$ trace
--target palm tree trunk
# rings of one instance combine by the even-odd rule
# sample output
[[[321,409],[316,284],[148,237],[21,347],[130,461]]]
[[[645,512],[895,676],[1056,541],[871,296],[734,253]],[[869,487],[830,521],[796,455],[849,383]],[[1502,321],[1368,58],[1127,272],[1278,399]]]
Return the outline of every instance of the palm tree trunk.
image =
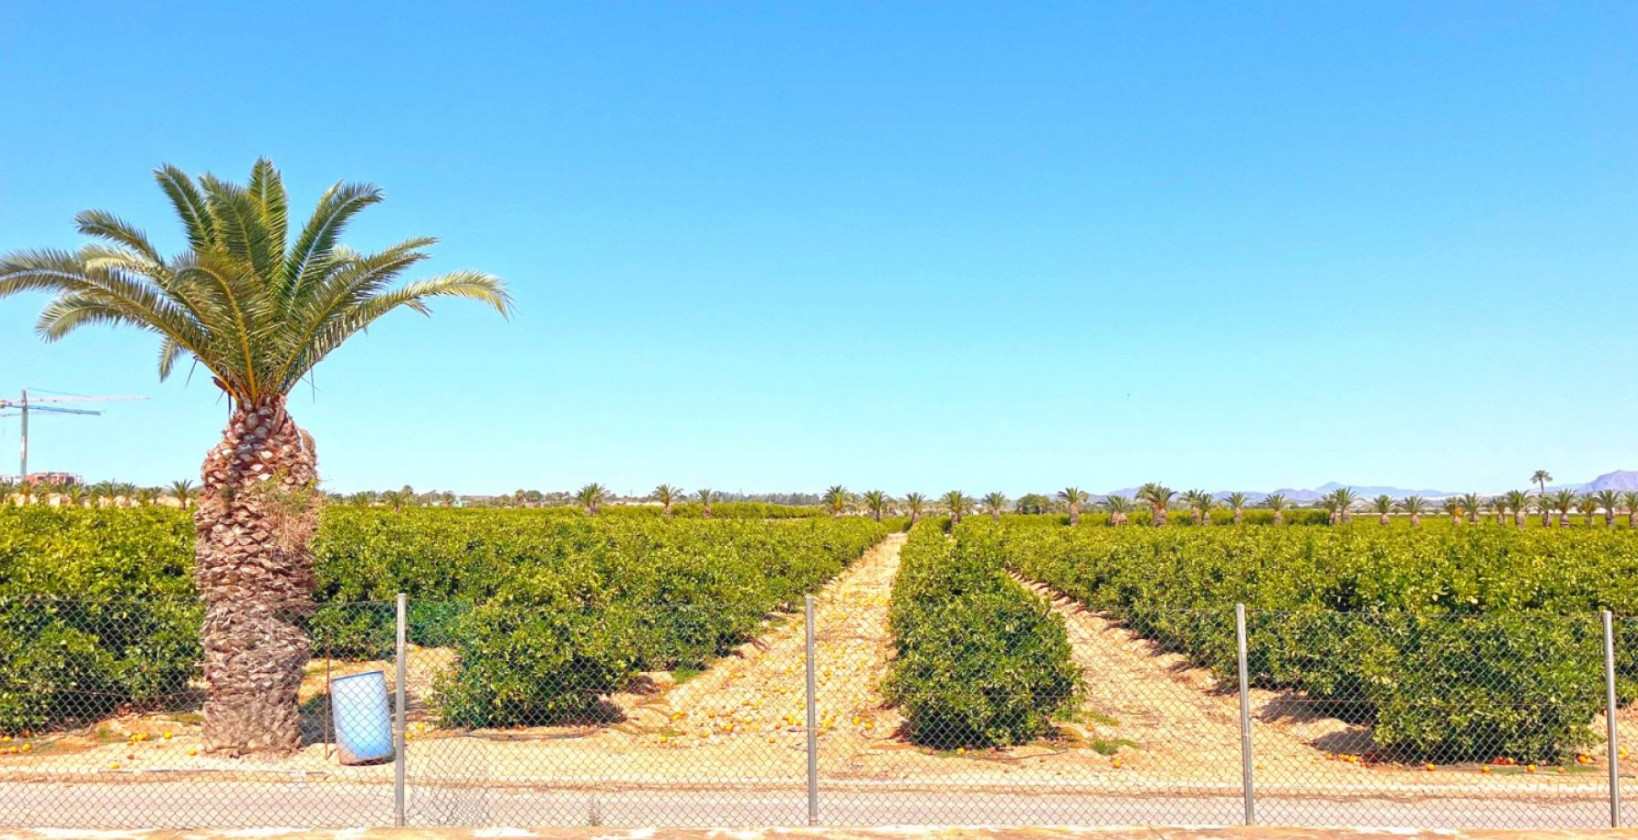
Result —
[[[260,406],[236,409],[219,445],[208,454],[202,472],[203,488],[196,511],[196,583],[207,608],[202,629],[203,669],[209,693],[204,705],[203,740],[206,752],[284,754],[299,749],[301,737],[298,692],[311,643],[300,619],[312,610],[313,569],[309,541],[317,527],[316,456],[309,437],[286,412],[282,398]]]
[[[1606,527],[1613,527],[1614,523],[1615,513],[1613,509],[1606,509],[1604,513],[1604,520]]]
[[[1569,512],[1561,512],[1559,518],[1559,527],[1563,528],[1565,527],[1569,527],[1570,522],[1569,520]]]
[[[1514,523],[1517,528],[1522,529],[1526,527],[1527,520],[1527,516],[1523,509],[1519,509],[1514,512]]]
[[[1390,514],[1383,512],[1385,513],[1380,514],[1380,518],[1379,521],[1382,526],[1386,526],[1390,525]]]
[[[1274,514],[1273,521],[1274,525],[1283,525],[1285,521],[1283,510],[1276,510]]]
[[[1233,523],[1235,526],[1239,526],[1243,524],[1243,511],[1239,508],[1235,508],[1233,514]]]
[[[1630,507],[1627,515],[1628,525],[1629,529],[1638,529],[1638,506]]]
[[[1164,527],[1167,522],[1167,512],[1165,508],[1154,508],[1152,515],[1152,524],[1156,527]]]
[[[1078,526],[1080,522],[1080,509],[1078,504],[1071,503],[1069,507],[1069,517],[1071,526]]]
[[[1414,527],[1419,527],[1421,524],[1421,517],[1419,513],[1412,513],[1410,516],[1410,524]]]
[[[1551,527],[1552,523],[1551,514],[1550,510],[1544,508],[1541,511],[1541,523],[1543,527]]]

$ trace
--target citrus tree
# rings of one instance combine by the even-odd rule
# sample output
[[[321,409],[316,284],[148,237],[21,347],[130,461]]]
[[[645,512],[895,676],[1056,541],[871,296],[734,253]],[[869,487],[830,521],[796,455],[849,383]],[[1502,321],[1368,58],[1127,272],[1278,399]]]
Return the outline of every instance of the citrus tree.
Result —
[[[74,251],[46,248],[0,255],[0,299],[28,291],[51,294],[36,326],[40,337],[53,342],[87,325],[127,326],[155,335],[159,339],[158,371],[162,380],[187,359],[204,368],[227,399],[230,417],[221,442],[206,456],[196,514],[196,580],[206,608],[201,634],[207,691],[202,738],[206,751],[285,753],[300,747],[299,686],[310,643],[299,619],[311,610],[312,558],[308,543],[316,527],[317,460],[314,442],[287,411],[287,396],[329,354],[387,313],[402,309],[427,314],[429,300],[440,297],[471,298],[506,314],[511,304],[502,280],[481,272],[459,271],[403,285],[396,280],[428,257],[429,238],[410,239],[371,254],[353,250],[339,241],[355,215],[382,200],[382,191],[373,185],[338,183],[323,194],[311,216],[293,232],[287,195],[279,171],[266,159],[256,162],[245,185],[206,175],[195,178],[170,165],[154,173],[181,225],[186,247],[167,257],[134,225],[106,211],[84,211],[76,217],[79,232],[97,240]]]

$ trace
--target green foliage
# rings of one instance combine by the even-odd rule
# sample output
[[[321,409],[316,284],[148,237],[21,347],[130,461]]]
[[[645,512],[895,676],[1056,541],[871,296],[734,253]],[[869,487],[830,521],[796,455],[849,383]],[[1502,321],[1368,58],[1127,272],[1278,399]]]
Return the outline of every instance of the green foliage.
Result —
[[[992,562],[956,550],[944,537],[941,522],[925,521],[915,526],[903,551],[900,570],[893,591],[889,618],[897,652],[884,686],[885,697],[902,708],[916,742],[942,748],[965,746],[1001,746],[1026,742],[1047,732],[1053,717],[1074,711],[1081,689],[1081,676],[1071,659],[1065,627],[1044,601],[1021,587]]]
[[[772,611],[790,607],[886,535],[888,527],[863,517],[787,519],[684,519],[651,513],[589,517],[576,511],[330,507],[314,541],[317,605],[309,624],[315,654],[363,658],[381,657],[392,649],[396,592],[410,595],[409,636],[416,645],[455,647],[460,656],[456,673],[442,686],[445,717],[465,725],[511,725],[563,719],[583,711],[596,696],[618,688],[635,670],[701,665],[751,637]],[[78,714],[100,714],[125,704],[154,702],[182,689],[197,669],[200,613],[192,583],[193,526],[187,513],[173,509],[71,510],[0,508],[0,730],[39,727]]]
[[[1268,687],[1300,689],[1341,716],[1374,723],[1377,745],[1390,752],[1444,762],[1509,756],[1522,760],[1557,761],[1586,742],[1602,686],[1596,610],[1607,607],[1626,615],[1638,610],[1638,533],[1608,529],[1569,531],[1499,527],[1382,528],[1373,523],[1331,528],[1068,529],[1022,517],[997,524],[973,519],[956,531],[962,550],[990,558],[1125,620],[1133,629],[1231,679],[1236,667],[1232,605],[1246,602],[1253,679]],[[1631,658],[1622,658],[1623,685],[1630,690],[1635,666]]]

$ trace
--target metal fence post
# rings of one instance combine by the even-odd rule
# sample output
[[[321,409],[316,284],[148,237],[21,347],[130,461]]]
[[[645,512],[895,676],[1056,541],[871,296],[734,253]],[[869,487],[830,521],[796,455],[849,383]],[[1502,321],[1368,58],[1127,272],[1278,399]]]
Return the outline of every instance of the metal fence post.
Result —
[[[817,729],[818,723],[816,696],[815,614],[813,595],[806,595],[805,600],[805,634],[807,741],[807,795],[808,825],[818,825],[819,818]]]
[[[401,827],[405,826],[407,744],[406,731],[406,691],[407,669],[406,645],[407,641],[407,594],[398,592],[396,602],[396,640],[395,737],[394,826]]]
[[[1610,823],[1612,828],[1620,828],[1621,812],[1619,776],[1619,747],[1617,727],[1617,698],[1615,676],[1613,618],[1611,610],[1603,610],[1602,615],[1604,646],[1604,668],[1606,696],[1608,781],[1609,787]]]
[[[1244,821],[1247,826],[1256,824],[1249,691],[1248,651],[1245,604],[1237,603],[1235,608],[1236,622],[1241,729],[1242,774],[1244,804]]]

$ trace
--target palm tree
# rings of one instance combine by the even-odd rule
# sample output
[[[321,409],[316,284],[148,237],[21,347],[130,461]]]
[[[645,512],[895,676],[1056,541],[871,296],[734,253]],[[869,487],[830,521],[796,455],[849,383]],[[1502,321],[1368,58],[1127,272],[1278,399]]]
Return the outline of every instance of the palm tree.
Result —
[[[1552,501],[1550,496],[1543,494],[1532,497],[1532,502],[1535,510],[1539,513],[1542,527],[1550,527],[1552,523]]]
[[[1528,509],[1532,499],[1529,494],[1520,490],[1513,490],[1505,494],[1504,500],[1508,509],[1512,511],[1514,525],[1521,529],[1526,526]]]
[[[179,507],[185,510],[189,508],[196,491],[194,483],[190,480],[185,479],[171,482],[167,492],[177,502]]]
[[[1599,503],[1597,497],[1591,493],[1583,493],[1576,497],[1576,511],[1583,516],[1583,523],[1590,528],[1596,524],[1596,515],[1599,509]]]
[[[79,508],[84,507],[86,496],[85,488],[81,485],[77,483],[71,483],[64,487],[60,496],[63,502],[72,507]]]
[[[904,498],[904,505],[910,516],[910,524],[912,526],[918,522],[927,504],[927,499],[923,494],[916,492],[910,492]]]
[[[1444,511],[1451,516],[1453,524],[1458,525],[1462,524],[1464,511],[1462,500],[1457,497],[1454,496],[1443,499],[1442,506]]]
[[[1546,498],[1546,484],[1554,480],[1553,476],[1546,470],[1542,469],[1538,469],[1531,475],[1530,482],[1538,484],[1539,490],[1539,494],[1538,498]]]
[[[999,522],[1001,518],[1002,513],[1007,507],[1009,500],[1004,493],[997,491],[987,494],[982,501],[984,506],[991,515],[994,521]]]
[[[586,514],[593,515],[599,513],[602,506],[609,498],[609,490],[599,483],[594,482],[586,485],[579,489],[575,495],[576,500],[581,506]]]
[[[1243,510],[1249,503],[1249,498],[1245,492],[1234,491],[1229,493],[1223,501],[1233,514],[1233,524],[1238,526],[1243,524]]]
[[[1361,499],[1352,488],[1342,487],[1334,491],[1333,496],[1337,513],[1342,524],[1347,524],[1351,523],[1353,509]]]
[[[1487,507],[1495,514],[1496,520],[1496,524],[1501,525],[1506,524],[1507,501],[1505,496],[1499,495],[1484,500]]]
[[[1622,504],[1627,513],[1627,522],[1629,529],[1638,529],[1638,492],[1629,491],[1622,494],[1621,498]],[[5,494],[0,491],[0,500],[5,499]]]
[[[1605,489],[1597,492],[1594,496],[1595,501],[1603,511],[1604,524],[1608,527],[1613,527],[1617,509],[1621,501],[1619,493],[1613,490]]]
[[[835,485],[827,489],[822,497],[834,517],[841,517],[844,513],[850,499],[850,494],[842,485]]]
[[[682,489],[668,484],[660,484],[653,490],[648,498],[661,504],[664,515],[668,517],[673,516],[673,505],[685,495]]]
[[[89,493],[93,507],[114,507],[117,495],[117,488],[113,481],[101,481],[89,488]]]
[[[228,400],[229,420],[222,442],[207,456],[196,516],[196,582],[207,609],[202,629],[203,675],[208,688],[202,735],[205,751],[289,753],[301,745],[298,693],[310,644],[303,624],[312,607],[313,570],[309,541],[316,528],[316,459],[312,438],[289,417],[286,397],[326,356],[379,318],[401,308],[426,314],[431,298],[454,297],[482,301],[506,315],[511,303],[502,281],[490,275],[464,270],[394,288],[395,278],[426,258],[432,239],[412,239],[371,254],[341,246],[339,239],[352,217],[383,198],[375,186],[339,183],[326,192],[292,241],[288,200],[280,174],[268,160],[258,160],[244,186],[203,174],[196,180],[169,165],[154,174],[182,223],[187,248],[167,259],[140,229],[106,211],[87,211],[76,216],[79,232],[104,241],[72,252],[50,248],[0,255],[0,299],[22,292],[56,293],[38,320],[38,334],[52,342],[88,324],[127,325],[160,337],[159,374],[163,379],[187,356],[205,368]]]
[[[17,483],[9,479],[0,478],[0,505],[4,505],[11,504],[13,495],[17,492]]]
[[[1577,495],[1573,491],[1566,489],[1562,489],[1552,494],[1552,507],[1559,514],[1558,523],[1560,527],[1569,527],[1569,518],[1570,512],[1575,509],[1578,501]]]
[[[1388,494],[1381,494],[1373,499],[1372,506],[1379,515],[1379,523],[1384,526],[1391,525],[1391,515],[1397,506],[1394,500]]]
[[[882,490],[871,490],[863,494],[863,502],[876,522],[881,522],[883,517],[892,501],[891,497]]]
[[[1408,514],[1409,520],[1412,527],[1420,527],[1422,514],[1427,510],[1427,504],[1423,497],[1416,495],[1411,495],[1399,502],[1399,507]]]
[[[1483,502],[1477,493],[1466,493],[1461,498],[1462,507],[1467,517],[1468,523],[1478,523]]]
[[[712,518],[712,511],[711,507],[712,503],[718,499],[718,494],[714,491],[710,489],[702,489],[695,491],[695,498],[699,501],[702,506],[702,519],[708,519]]]
[[[1089,500],[1089,493],[1071,485],[1058,492],[1057,498],[1065,502],[1068,509],[1071,526],[1079,526],[1081,513],[1081,506]]]
[[[1162,527],[1166,525],[1167,515],[1167,507],[1176,495],[1175,491],[1157,482],[1150,482],[1141,486],[1137,495],[1138,499],[1146,503],[1151,508],[1152,524],[1157,527]]]
[[[140,506],[153,506],[157,501],[161,492],[159,488],[155,487],[140,487],[133,494],[136,501]]]
[[[1126,525],[1129,520],[1129,514],[1133,507],[1131,499],[1117,494],[1111,494],[1104,500],[1103,505],[1110,513],[1110,523],[1113,528]]]
[[[959,524],[963,515],[971,506],[971,498],[958,490],[951,490],[942,497],[943,503],[950,513],[952,525]]]
[[[1199,489],[1184,492],[1182,501],[1190,507],[1190,518],[1193,525],[1209,524],[1209,512],[1215,501],[1211,492]]]
[[[1283,493],[1273,493],[1264,498],[1262,506],[1273,511],[1273,524],[1282,526],[1285,522],[1284,512],[1292,507],[1292,503]]]

